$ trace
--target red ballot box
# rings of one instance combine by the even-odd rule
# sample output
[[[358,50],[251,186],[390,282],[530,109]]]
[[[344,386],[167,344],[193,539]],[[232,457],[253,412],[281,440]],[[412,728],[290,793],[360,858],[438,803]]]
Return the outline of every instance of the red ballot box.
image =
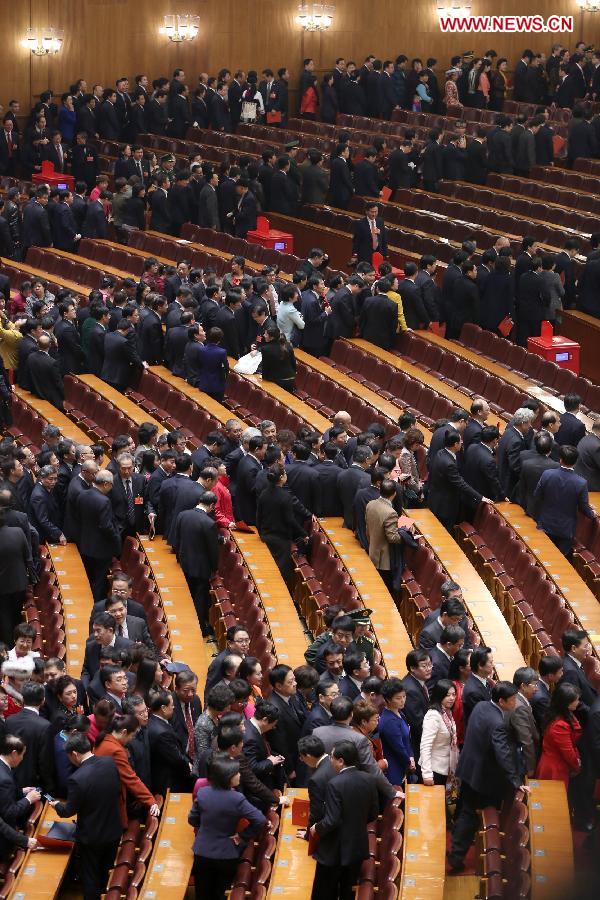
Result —
[[[43,161],[41,168],[41,173],[33,174],[31,179],[34,184],[47,184],[51,187],[57,187],[61,189],[69,190],[73,193],[75,184],[73,176],[55,172],[54,165],[48,161]]]
[[[552,325],[548,322],[542,322],[542,335],[528,339],[528,351],[540,356],[549,361],[553,362],[560,367],[568,369],[579,375],[580,369],[580,344],[565,337],[553,334]]]
[[[277,250],[289,254],[293,254],[294,239],[292,234],[276,230],[270,228],[269,220],[262,215],[257,218],[257,226],[256,230],[247,232],[246,240],[250,243],[258,244],[268,249]]]

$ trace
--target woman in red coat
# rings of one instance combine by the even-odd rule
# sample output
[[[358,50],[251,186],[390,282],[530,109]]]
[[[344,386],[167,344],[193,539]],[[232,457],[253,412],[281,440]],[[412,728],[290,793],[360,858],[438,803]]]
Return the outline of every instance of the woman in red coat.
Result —
[[[111,756],[114,760],[118,770],[121,782],[120,813],[123,829],[127,828],[128,823],[127,808],[127,797],[128,793],[143,806],[147,807],[150,814],[156,817],[159,813],[159,808],[156,804],[154,797],[136,774],[131,766],[127,752],[126,745],[134,738],[140,727],[137,718],[132,715],[116,715],[108,726],[107,730],[99,735],[94,750],[95,755],[102,756]]]
[[[547,727],[544,732],[542,750],[535,777],[542,779],[562,780],[567,788],[571,777],[579,773],[581,766],[581,759],[576,746],[582,735],[582,728],[574,713],[579,703],[580,691],[573,685],[567,683],[558,686],[552,696]]]

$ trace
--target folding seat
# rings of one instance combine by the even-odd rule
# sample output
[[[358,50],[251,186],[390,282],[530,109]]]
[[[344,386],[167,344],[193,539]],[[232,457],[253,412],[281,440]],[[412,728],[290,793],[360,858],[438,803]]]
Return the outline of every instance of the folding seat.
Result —
[[[559,395],[572,392],[576,378],[576,374],[568,369],[561,368],[557,366],[557,370],[554,378],[552,382],[549,386],[553,388]]]
[[[445,353],[440,362],[439,366],[438,373],[442,380],[447,381],[452,384],[455,383],[454,376],[458,363],[458,357],[450,351]]]
[[[469,362],[463,359],[459,359],[454,373],[453,380],[445,379],[452,385],[460,389],[467,383],[471,376],[473,367]]]
[[[522,395],[518,390],[508,383],[505,383],[500,390],[497,406],[500,410],[511,414],[515,412],[520,406]],[[496,411],[495,406],[493,411]]]
[[[487,373],[481,368],[475,365],[465,386],[468,392],[475,395],[486,396],[486,389],[488,377]]]

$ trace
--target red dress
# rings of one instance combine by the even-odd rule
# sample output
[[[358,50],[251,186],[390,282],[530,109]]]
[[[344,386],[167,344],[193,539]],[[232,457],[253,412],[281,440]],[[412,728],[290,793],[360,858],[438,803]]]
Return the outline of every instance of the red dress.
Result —
[[[577,744],[581,737],[582,731],[581,725],[574,715],[570,723],[562,718],[555,719],[548,727],[544,733],[541,756],[537,768],[536,777],[541,779],[560,780],[568,787],[570,776],[578,773],[581,765]]]

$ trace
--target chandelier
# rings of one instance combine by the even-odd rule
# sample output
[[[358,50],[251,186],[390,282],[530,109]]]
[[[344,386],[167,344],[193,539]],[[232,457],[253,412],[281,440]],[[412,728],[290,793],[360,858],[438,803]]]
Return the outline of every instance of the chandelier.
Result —
[[[305,31],[322,31],[330,28],[333,22],[333,16],[335,12],[335,7],[333,6],[314,3],[312,4],[301,3],[298,8],[298,21]]]

